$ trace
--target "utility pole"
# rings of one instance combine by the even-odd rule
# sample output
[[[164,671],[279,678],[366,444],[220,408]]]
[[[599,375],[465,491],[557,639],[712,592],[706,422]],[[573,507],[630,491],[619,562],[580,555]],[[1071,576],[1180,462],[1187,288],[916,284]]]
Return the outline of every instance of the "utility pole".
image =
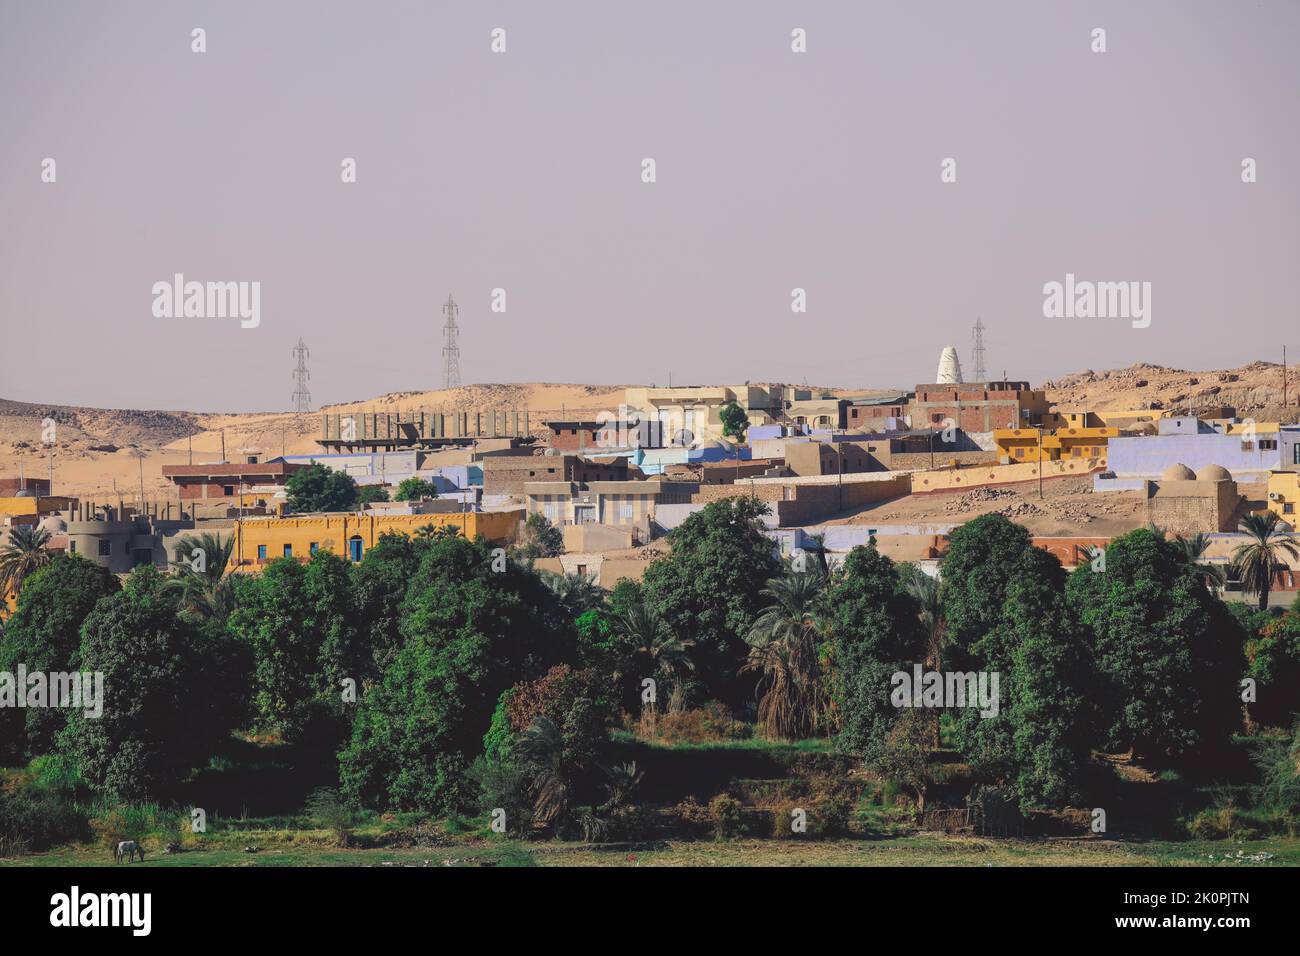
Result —
[[[461,384],[459,364],[458,327],[455,319],[459,309],[451,295],[441,309],[448,318],[443,327],[443,348],[444,364],[443,389],[459,388]]]
[[[1284,409],[1288,404],[1287,381],[1287,348],[1284,343],[1282,351],[1283,355],[1282,368],[1283,402],[1282,402]]]
[[[1037,426],[1038,436],[1038,477],[1039,495],[1041,501],[1043,498],[1043,486],[1042,453],[1043,429],[1041,424]]]

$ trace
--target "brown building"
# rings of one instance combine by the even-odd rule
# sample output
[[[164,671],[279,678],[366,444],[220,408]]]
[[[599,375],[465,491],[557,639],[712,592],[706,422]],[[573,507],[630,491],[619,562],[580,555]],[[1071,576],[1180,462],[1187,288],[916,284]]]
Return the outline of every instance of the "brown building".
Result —
[[[622,457],[610,457],[590,459],[574,454],[552,455],[518,455],[486,457],[482,460],[483,472],[483,490],[485,495],[507,495],[523,497],[526,482],[555,481],[585,483],[593,481],[625,481],[639,476],[641,472]]]
[[[786,467],[792,475],[804,477],[818,475],[863,473],[889,470],[890,453],[888,440],[865,442],[791,442],[786,445],[785,454]]]
[[[43,478],[2,478],[0,482],[0,498],[17,497],[20,491],[24,491],[34,496],[39,497],[49,496],[51,492],[50,480]]]
[[[1044,391],[1030,389],[1027,382],[1000,381],[981,383],[949,384],[917,384],[914,398],[907,405],[913,429],[944,428],[949,420],[962,430],[968,432],[990,432],[998,428],[1012,428],[1040,424],[1049,413],[1049,405]]]
[[[875,399],[856,399],[849,402],[845,410],[845,427],[850,430],[864,429],[870,431],[884,428],[888,419],[903,419],[907,414],[907,396],[898,396],[897,398]]]
[[[309,466],[305,464],[287,463],[278,457],[265,462],[252,461],[241,464],[228,462],[193,465],[162,465],[162,475],[177,485],[181,500],[197,500],[235,498],[255,486],[284,486],[291,475]]]
[[[751,477],[780,477],[788,473],[781,458],[761,458],[741,461],[701,462],[667,465],[664,472],[666,476],[675,479],[696,481],[703,485],[728,484]]]

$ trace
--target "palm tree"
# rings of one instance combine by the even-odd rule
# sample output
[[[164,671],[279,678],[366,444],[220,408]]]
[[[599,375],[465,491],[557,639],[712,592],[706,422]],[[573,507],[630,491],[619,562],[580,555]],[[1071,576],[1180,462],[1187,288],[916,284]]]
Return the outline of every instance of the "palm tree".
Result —
[[[48,565],[53,559],[53,553],[46,548],[52,536],[49,532],[37,526],[22,525],[13,528],[9,533],[9,542],[0,552],[0,596],[11,594],[16,600],[26,579],[38,570]]]
[[[630,607],[617,618],[616,627],[634,645],[634,654],[645,662],[650,674],[661,674],[678,682],[683,671],[695,669],[688,652],[695,646],[694,640],[684,640],[670,633],[663,619],[651,605],[641,602]],[[655,710],[655,700],[651,699],[649,708],[644,708],[653,722]]]
[[[947,643],[946,624],[939,580],[925,572],[916,564],[902,564],[901,568],[904,591],[917,602],[919,618],[927,633],[926,667],[937,672],[942,669],[943,652]],[[937,748],[940,744],[940,711],[936,709],[934,713],[932,745]]]
[[[534,800],[535,819],[546,826],[553,826],[563,822],[570,812],[572,799],[572,781],[564,757],[563,735],[559,727],[547,717],[539,716],[520,736],[514,750],[524,768],[529,781],[529,788]]]
[[[694,664],[689,657],[689,651],[696,643],[692,640],[684,640],[666,632],[665,622],[653,607],[641,602],[630,608],[619,617],[618,626],[624,635],[636,644],[635,653],[649,661],[651,670],[673,676],[680,674],[684,670],[694,670]]]
[[[817,562],[817,566],[823,575],[828,575],[830,571],[830,563],[828,559],[828,550],[825,544],[826,533],[822,532],[806,536],[811,543],[803,550],[814,555]]]
[[[1266,511],[1261,513],[1247,514],[1240,521],[1239,530],[1249,536],[1249,540],[1235,549],[1232,556],[1231,568],[1240,581],[1245,592],[1259,594],[1258,607],[1261,611],[1266,609],[1274,575],[1277,570],[1287,567],[1281,556],[1300,557],[1299,552],[1290,533],[1278,527],[1280,519],[1276,512]]]
[[[596,576],[592,574],[556,574],[552,572],[543,572],[543,581],[556,596],[571,616],[576,617],[588,610],[599,607],[603,604],[605,591],[596,584]]]
[[[1224,566],[1201,561],[1211,542],[1209,536],[1202,532],[1196,532],[1188,536],[1177,534],[1172,542],[1179,551],[1186,566],[1196,572],[1202,579],[1205,584],[1213,589],[1223,587],[1227,578]]]
[[[758,670],[762,675],[758,687],[761,694],[758,711],[759,720],[768,736],[795,739],[805,738],[815,731],[825,703],[817,647],[823,628],[819,602],[825,579],[819,572],[793,572],[769,580],[761,593],[774,602],[759,614],[744,637],[751,650],[741,672]]]
[[[224,541],[216,534],[206,532],[198,536],[184,536],[177,542],[177,550],[182,556],[180,560],[171,562],[175,572],[167,584],[167,588],[178,596],[180,606],[210,619],[225,620],[234,609],[234,589],[226,573],[234,548],[234,535],[227,536]]]

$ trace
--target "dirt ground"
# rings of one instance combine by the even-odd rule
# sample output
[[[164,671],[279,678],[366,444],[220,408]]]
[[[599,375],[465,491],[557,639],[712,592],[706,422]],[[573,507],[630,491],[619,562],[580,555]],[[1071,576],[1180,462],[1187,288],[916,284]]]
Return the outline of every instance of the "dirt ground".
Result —
[[[1092,476],[1045,480],[1041,499],[1037,482],[994,488],[983,488],[962,492],[915,495],[878,505],[825,524],[956,524],[990,513],[1003,514],[1040,536],[1070,536],[1081,535],[1114,536],[1145,525],[1144,503],[1140,492],[1091,492]]]

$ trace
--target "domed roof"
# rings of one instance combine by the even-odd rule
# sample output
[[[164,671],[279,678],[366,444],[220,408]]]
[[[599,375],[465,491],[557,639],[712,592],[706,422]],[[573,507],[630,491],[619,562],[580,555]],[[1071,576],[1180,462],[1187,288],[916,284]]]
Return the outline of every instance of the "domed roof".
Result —
[[[1194,480],[1197,476],[1189,467],[1181,463],[1177,463],[1167,468],[1161,475],[1161,481],[1186,480]]]
[[[50,515],[39,522],[39,527],[52,535],[65,533],[67,530],[67,523],[63,518],[57,515]]]
[[[1195,475],[1196,479],[1200,481],[1209,481],[1232,480],[1232,476],[1228,470],[1217,464],[1210,464],[1201,468]]]

